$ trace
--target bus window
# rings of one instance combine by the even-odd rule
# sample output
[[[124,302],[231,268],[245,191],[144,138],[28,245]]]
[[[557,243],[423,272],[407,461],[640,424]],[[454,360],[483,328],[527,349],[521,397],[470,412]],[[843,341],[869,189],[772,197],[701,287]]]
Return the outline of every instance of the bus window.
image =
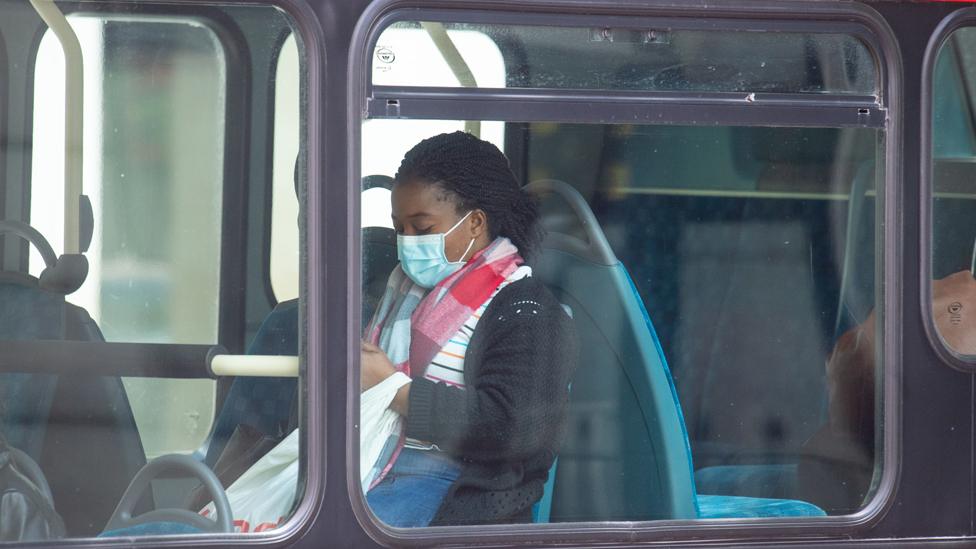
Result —
[[[394,25],[384,31],[373,50],[372,63],[372,85],[396,85],[454,87],[505,87],[506,70],[499,46],[481,30],[461,28],[449,30],[438,24],[431,24],[423,27],[419,25]],[[364,143],[369,143],[374,150],[363,149],[361,171],[363,175],[394,175],[405,152],[415,143],[426,136],[459,130],[467,130],[500,147],[504,146],[503,124],[497,122],[437,120],[395,120],[369,119],[362,125]],[[363,218],[374,224],[386,216],[385,207],[371,197],[363,199]],[[389,221],[383,220],[383,226],[389,226]]]
[[[63,537],[135,537],[145,535],[265,532],[288,520],[304,482],[299,427],[300,339],[304,338],[298,303],[299,232],[295,193],[299,143],[301,42],[293,38],[290,17],[269,5],[193,5],[101,4],[96,8],[0,1],[3,63],[18,67],[3,84],[3,96],[16,105],[18,124],[4,116],[3,165],[17,165],[24,176],[0,181],[5,217],[0,221],[3,243],[0,279],[0,363],[0,444],[22,450],[37,486],[50,485],[50,504],[64,522]],[[271,300],[267,262],[270,219],[290,217],[286,233],[275,233],[277,261],[285,270],[282,304]],[[280,87],[275,91],[273,67],[279,67]],[[267,490],[267,476],[275,476],[275,490]],[[80,127],[69,122],[78,113],[84,116]],[[80,173],[80,197],[72,186]]]
[[[74,17],[85,56],[85,127],[84,190],[91,201],[95,220],[93,240],[88,250],[89,273],[83,286],[67,299],[90,313],[107,341],[131,342],[206,343],[217,341],[218,297],[223,157],[225,74],[223,51],[213,31],[193,22],[117,20],[94,17]],[[64,126],[64,54],[50,30],[42,40],[36,64],[31,224],[50,239],[55,250],[63,250]],[[123,380],[148,458],[197,449],[209,432],[214,412],[215,382],[208,380],[130,378]],[[33,249],[29,272],[38,276],[45,266]],[[171,409],[174,413],[160,414],[159,409]]]
[[[673,28],[674,21],[657,28],[637,28],[633,22],[616,27],[563,27],[552,25],[510,25],[400,21],[389,26],[378,38],[371,67],[374,86],[516,88],[614,90],[788,93],[875,95],[878,84],[874,60],[865,45],[855,36],[827,32],[812,34],[701,30]],[[522,70],[501,75],[479,74],[479,69],[502,63],[509,67],[516,59]],[[601,60],[587,71],[579,71],[578,64],[595,55]],[[829,55],[836,64],[826,68],[820,61]],[[448,37],[454,47],[446,46]]]
[[[374,85],[403,84],[415,86],[467,86],[503,87],[506,76],[504,62],[499,48],[493,40],[478,30],[406,27],[394,26],[385,30],[373,50],[372,81]],[[375,150],[362,149],[361,172],[364,176],[375,175],[392,176],[396,171],[405,152],[415,143],[426,136],[459,130],[467,130],[500,147],[504,146],[504,125],[496,122],[437,120],[391,120],[369,119],[363,125],[364,142]],[[371,193],[363,198],[363,225],[391,226],[388,217],[388,204],[384,204],[386,196],[379,193]],[[452,48],[453,55],[444,55],[441,48]]]
[[[957,29],[943,43],[936,58],[932,94],[932,152],[931,182],[932,192],[931,277],[932,319],[940,339],[958,358],[971,363],[976,355],[976,325],[972,319],[976,306],[976,281],[973,274],[976,263],[976,209],[976,187],[973,182],[976,166],[976,133],[974,129],[973,106],[976,99],[972,86],[976,83],[976,58],[971,51],[976,44],[976,30],[970,27]]]
[[[744,124],[701,122],[692,115],[654,124],[672,106],[691,100],[684,92],[742,93],[746,104],[767,91],[815,101],[818,94],[847,95],[874,105],[881,83],[874,56],[858,36],[825,32],[755,32],[684,30],[677,23],[666,32],[625,30],[596,24],[589,27],[411,21],[394,22],[377,37],[367,115],[361,131],[363,177],[382,161],[391,180],[393,228],[384,233],[363,226],[365,344],[361,353],[362,417],[382,409],[396,411],[404,423],[378,432],[401,435],[398,454],[379,452],[370,427],[362,426],[360,474],[366,502],[378,520],[392,526],[462,525],[492,523],[815,517],[855,513],[869,502],[881,466],[875,447],[875,379],[883,371],[879,344],[852,349],[851,340],[875,341],[877,264],[882,249],[875,238],[885,142],[882,127],[816,120],[795,128],[773,115]],[[504,82],[470,78],[476,66],[472,31],[491,39],[503,58]],[[434,127],[450,113],[465,115],[457,100],[486,115],[481,125],[503,124],[504,144],[479,136],[460,118],[453,127]],[[450,78],[383,67],[410,59],[414,53],[443,60]],[[395,128],[411,132],[405,147],[381,146]],[[646,111],[617,114],[635,97],[648,100]],[[477,271],[483,265],[494,265],[489,291]],[[585,90],[622,92],[617,104]],[[390,129],[379,135],[368,128],[380,122]]]

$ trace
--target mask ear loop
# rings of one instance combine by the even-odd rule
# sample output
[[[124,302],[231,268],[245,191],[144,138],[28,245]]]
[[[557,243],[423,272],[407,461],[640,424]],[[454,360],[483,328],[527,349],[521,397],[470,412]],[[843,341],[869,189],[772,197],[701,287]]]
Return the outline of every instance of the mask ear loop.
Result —
[[[473,211],[474,210],[472,210],[468,212],[461,218],[460,218],[458,222],[447,231],[443,233],[445,236],[449,234],[459,226]]]
[[[468,246],[465,251],[460,258],[456,261],[447,261],[448,264],[460,264],[465,263],[464,259],[472,247],[475,241],[475,238],[472,238]],[[452,227],[447,232],[443,233],[445,237],[458,227],[474,210],[468,212]],[[446,258],[446,252],[445,255],[445,260]]]
[[[449,264],[460,264],[466,262],[464,258],[468,253],[472,247],[475,241],[475,238],[472,238],[468,246],[463,254],[459,260],[454,262],[448,261]]]

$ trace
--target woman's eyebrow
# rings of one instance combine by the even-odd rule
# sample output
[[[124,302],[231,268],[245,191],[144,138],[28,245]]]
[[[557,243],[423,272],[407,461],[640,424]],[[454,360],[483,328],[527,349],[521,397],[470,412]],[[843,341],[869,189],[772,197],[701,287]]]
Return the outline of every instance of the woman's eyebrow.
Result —
[[[421,211],[404,216],[405,219],[409,219],[417,217],[428,216],[433,215],[429,212]],[[394,213],[391,212],[391,218],[398,219],[398,216]]]

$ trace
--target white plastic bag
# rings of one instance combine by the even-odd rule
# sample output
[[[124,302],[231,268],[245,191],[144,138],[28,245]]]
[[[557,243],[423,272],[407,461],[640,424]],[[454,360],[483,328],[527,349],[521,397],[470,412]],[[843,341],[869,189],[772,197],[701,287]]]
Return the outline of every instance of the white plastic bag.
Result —
[[[274,528],[286,519],[294,502],[298,480],[299,464],[299,431],[296,429],[246,471],[228,488],[226,492],[234,520],[235,532],[258,532]],[[216,512],[212,501],[199,513],[206,516]]]
[[[274,528],[285,520],[294,502],[298,480],[299,464],[299,433],[296,429],[239,477],[226,491],[236,532],[258,532]],[[398,372],[361,394],[360,421],[360,460],[361,482],[365,493],[384,467],[399,436],[402,421],[400,415],[388,408],[400,388],[412,380],[405,374]],[[205,516],[215,513],[215,505],[211,502],[199,513]]]
[[[388,408],[399,389],[412,380],[403,372],[397,372],[361,394],[360,417],[360,472],[362,489],[365,494],[375,479],[379,476],[386,464],[399,437],[402,421],[401,416]]]

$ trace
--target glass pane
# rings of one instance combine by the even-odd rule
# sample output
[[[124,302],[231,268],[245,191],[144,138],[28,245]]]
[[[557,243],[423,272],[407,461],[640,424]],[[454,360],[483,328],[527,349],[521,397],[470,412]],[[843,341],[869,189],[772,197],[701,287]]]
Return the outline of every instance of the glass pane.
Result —
[[[90,272],[78,292],[69,295],[68,301],[88,311],[108,342],[213,343],[217,337],[225,73],[223,50],[212,30],[192,22],[130,21],[80,17],[75,19],[86,57],[86,133],[84,189],[96,213],[93,239],[86,255]],[[54,107],[35,109],[34,132],[32,225],[50,239],[55,250],[63,250],[64,112],[64,54],[50,31],[42,39],[36,66],[35,105]],[[196,450],[208,434],[214,413],[216,383],[210,380],[123,379],[147,457]],[[29,272],[38,277],[45,265],[33,248]],[[179,413],[160,415],[158,410],[176,407]],[[111,108],[125,103],[126,109]]]
[[[939,52],[935,67],[933,97],[933,145],[932,282],[933,314],[936,328],[945,343],[954,351],[971,359],[976,356],[976,326],[972,311],[976,311],[976,280],[972,277],[976,258],[976,186],[973,182],[976,171],[976,135],[974,131],[973,86],[976,82],[976,56],[972,53],[976,45],[976,28],[962,28],[952,34]]]
[[[297,393],[299,323],[297,301],[273,309],[266,292],[268,272],[261,267],[272,211],[272,182],[235,177],[229,172],[272,173],[272,143],[255,132],[290,114],[297,127],[299,50],[292,39],[284,64],[297,78],[278,104],[242,101],[275,80],[270,64],[290,26],[284,13],[271,6],[170,5],[145,13],[131,5],[109,5],[67,17],[80,45],[82,59],[65,54],[57,38],[27,3],[0,0],[0,33],[4,38],[6,80],[0,83],[0,94],[14,102],[3,120],[8,136],[0,147],[0,161],[18,174],[0,181],[2,249],[0,260],[0,353],[9,367],[0,372],[0,455],[13,447],[24,451],[51,488],[51,496],[38,498],[39,514],[61,517],[65,531],[49,530],[50,538],[155,535],[209,531],[248,532],[272,529],[288,517],[299,492],[298,402]],[[210,493],[187,471],[158,471],[134,508],[123,509],[122,494],[145,465],[169,460],[200,463],[222,488]],[[67,222],[65,167],[78,153],[82,162],[80,223]],[[189,509],[190,518],[139,525],[125,516],[172,508]],[[80,97],[66,85],[65,69],[83,67],[83,100],[76,108],[65,102]],[[208,368],[209,352],[220,349],[225,389],[217,399],[217,381]],[[67,118],[80,112],[84,122],[81,140],[65,146]],[[269,473],[268,460],[275,461],[274,483],[265,478],[258,486],[246,479]],[[214,20],[253,34],[246,37],[220,30]],[[298,233],[294,229],[283,241],[297,251]],[[285,374],[267,375],[271,364],[284,365]],[[288,163],[289,191],[295,164],[294,151]],[[284,355],[258,358],[227,354],[246,352],[251,355]],[[68,249],[77,235],[81,250]],[[297,252],[290,272],[297,275]],[[29,98],[12,90],[32,90]],[[254,229],[243,231],[245,217]]]
[[[841,515],[859,510],[867,501],[880,461],[875,454],[875,378],[882,372],[875,323],[877,161],[884,147],[881,133],[866,129],[659,126],[528,123],[508,126],[505,150],[527,191],[541,200],[538,223],[548,232],[529,261],[532,283],[523,268],[487,281],[474,275],[479,258],[449,266],[442,261],[468,260],[467,246],[504,257],[502,236],[524,244],[530,222],[497,159],[463,136],[437,136],[408,154],[392,192],[393,229],[363,228],[364,292],[365,339],[378,345],[362,352],[363,418],[384,409],[404,418],[405,449],[391,462],[371,436],[389,431],[362,429],[361,473],[370,506],[380,520],[397,525],[596,521]],[[364,165],[386,153],[364,133]],[[405,355],[403,337],[402,318],[410,318],[410,353]],[[466,308],[441,295],[444,289],[469,298]],[[415,241],[411,236],[444,233],[444,239]],[[412,372],[405,378],[390,373],[406,363]],[[417,336],[428,351],[418,364]],[[413,513],[427,497],[427,514]],[[425,313],[441,321],[422,323]],[[553,433],[566,430],[561,445]]]
[[[829,93],[877,95],[878,77],[874,59],[867,47],[854,36],[832,33],[712,31],[659,28],[610,28],[423,22],[408,21],[393,24],[379,36],[372,61],[373,85],[509,88],[786,93]],[[495,67],[504,69],[500,75]]]
[[[86,87],[85,191],[97,213],[93,241],[86,255],[91,269],[83,287],[69,299],[89,311],[108,341],[204,343],[216,341],[217,327],[224,121],[224,53],[213,31],[192,22],[121,22],[91,18],[77,19],[88,57]],[[64,57],[53,33],[46,33],[39,50],[35,85],[35,108],[34,193],[31,222],[43,235],[48,235],[55,250],[61,252],[63,228]],[[38,276],[45,266],[33,249],[30,273]],[[126,109],[110,108],[125,103]]]

